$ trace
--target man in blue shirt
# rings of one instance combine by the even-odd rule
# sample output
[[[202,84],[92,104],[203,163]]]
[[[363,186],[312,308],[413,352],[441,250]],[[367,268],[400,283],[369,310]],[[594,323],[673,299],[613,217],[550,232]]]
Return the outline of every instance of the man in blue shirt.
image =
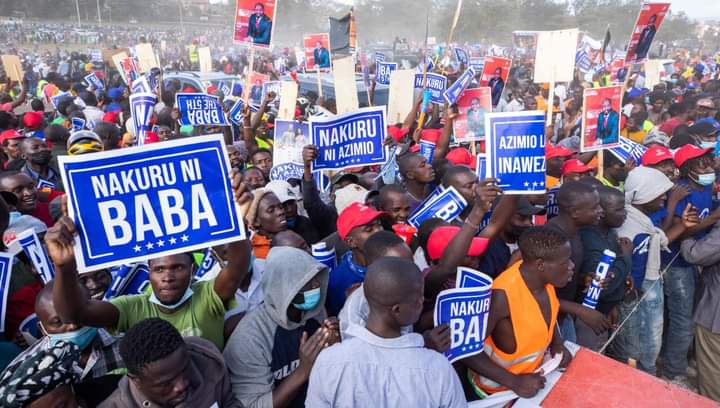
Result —
[[[363,282],[367,271],[367,262],[363,247],[366,240],[375,233],[383,229],[380,220],[387,214],[359,203],[353,203],[341,212],[337,220],[337,227],[339,238],[343,240],[351,250],[345,253],[341,258],[339,263],[330,275],[326,306],[329,316],[337,316],[346,299],[346,290],[355,284]]]
[[[693,338],[693,322],[692,318],[697,269],[695,265],[688,263],[681,254],[672,264],[671,259],[679,252],[680,244],[679,240],[670,247],[672,254],[664,258],[663,263],[670,266],[664,278],[664,289],[668,312],[668,320],[663,351],[664,368],[662,373],[668,378],[682,382],[686,381],[688,363],[687,354]],[[689,190],[689,194],[677,203],[673,216],[673,227],[682,223],[682,212],[688,204],[696,210],[700,221],[697,225],[687,230],[683,237],[691,237],[701,239],[720,218],[720,212],[716,211],[717,206],[713,199],[713,185],[715,181],[714,159],[712,154],[713,148],[702,148],[688,144],[678,149],[675,154],[675,162],[680,171],[679,185],[684,186]]]
[[[265,14],[264,5],[261,3],[257,3],[254,8],[255,13],[250,16],[248,24],[248,35],[254,44],[269,45],[272,29],[272,20]]]
[[[315,48],[313,52],[314,63],[320,68],[330,68],[330,59],[329,52],[327,48],[323,47],[321,41],[316,41]]]

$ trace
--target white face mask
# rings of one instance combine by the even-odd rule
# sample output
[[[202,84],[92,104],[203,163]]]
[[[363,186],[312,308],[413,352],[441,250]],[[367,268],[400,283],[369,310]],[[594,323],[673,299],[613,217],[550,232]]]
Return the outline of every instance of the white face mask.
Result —
[[[193,291],[189,285],[182,297],[175,303],[170,305],[165,304],[160,301],[155,295],[154,290],[151,294],[149,298],[149,302],[165,308],[173,310],[176,309],[183,304],[193,295]]]

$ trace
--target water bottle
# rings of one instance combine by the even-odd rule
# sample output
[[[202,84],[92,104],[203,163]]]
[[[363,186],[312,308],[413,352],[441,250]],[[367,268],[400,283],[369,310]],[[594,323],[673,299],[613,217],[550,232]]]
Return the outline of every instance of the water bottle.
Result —
[[[594,309],[596,308],[601,290],[600,281],[605,279],[613,261],[615,260],[616,254],[610,250],[605,250],[597,266],[594,277],[583,301],[583,306]]]

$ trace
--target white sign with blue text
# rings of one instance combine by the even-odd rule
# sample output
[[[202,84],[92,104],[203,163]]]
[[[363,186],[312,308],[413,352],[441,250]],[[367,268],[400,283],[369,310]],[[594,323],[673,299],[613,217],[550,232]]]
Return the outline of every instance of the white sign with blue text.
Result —
[[[486,115],[485,122],[487,137],[487,176],[497,178],[498,185],[507,194],[545,194],[545,116],[543,111],[521,112],[492,113]]]
[[[447,78],[443,75],[432,73],[427,73],[425,79],[425,74],[419,73],[415,75],[415,82],[414,89],[428,89],[431,93],[430,101],[437,104],[444,104],[443,94],[445,91],[447,83]]]
[[[611,153],[623,162],[627,162],[630,158],[634,159],[636,164],[640,166],[642,157],[648,148],[627,138],[620,136],[618,145],[609,149]]]
[[[451,105],[455,104],[460,97],[468,86],[472,81],[476,74],[475,70],[470,66],[444,93],[443,95],[446,101]]]
[[[340,169],[368,165],[380,165],[386,162],[386,154],[383,142],[386,136],[386,115],[384,106],[364,108],[345,114],[335,116],[331,118],[311,118],[310,123],[310,129],[313,144],[318,147],[318,157],[313,163],[313,170]]]
[[[450,349],[444,353],[451,363],[456,361],[482,352],[485,338],[491,302],[492,286],[492,279],[488,276],[468,268],[458,268],[456,279],[457,288],[442,291],[437,297],[434,314],[434,325],[438,326],[447,323],[451,331],[451,342]]]
[[[88,85],[92,86],[97,90],[102,90],[106,87],[104,87],[104,83],[99,79],[95,73],[96,72],[93,72],[88,75],[84,77],[85,80]]]
[[[31,262],[44,284],[46,284],[54,278],[55,274],[54,267],[44,246],[36,233],[32,228],[24,231],[17,235],[16,239]]]
[[[467,66],[469,61],[469,57],[467,53],[464,49],[455,46],[454,50],[456,57],[456,58],[458,62]]]
[[[212,125],[223,126],[227,126],[228,123],[218,97],[213,95],[193,93],[178,93],[176,96],[176,106],[179,110],[181,115],[179,121],[181,125],[204,126]]]
[[[13,255],[5,252],[0,252],[0,296],[2,296],[0,299],[0,332],[5,332],[5,319],[9,294],[10,280],[12,272],[13,259]]]
[[[90,271],[204,248],[243,239],[245,232],[239,208],[235,203],[229,175],[230,167],[223,136],[215,134],[98,153],[79,156],[60,156],[60,168],[63,182],[67,189],[69,216],[74,219],[78,230],[75,251],[79,271]]]

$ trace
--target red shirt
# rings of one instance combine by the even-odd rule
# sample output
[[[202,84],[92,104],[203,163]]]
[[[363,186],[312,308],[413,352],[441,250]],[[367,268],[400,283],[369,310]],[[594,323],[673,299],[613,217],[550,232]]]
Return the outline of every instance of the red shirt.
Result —
[[[13,293],[8,302],[7,307],[5,325],[5,338],[12,339],[24,319],[34,313],[36,298],[43,286],[38,282],[36,282],[22,287]]]

